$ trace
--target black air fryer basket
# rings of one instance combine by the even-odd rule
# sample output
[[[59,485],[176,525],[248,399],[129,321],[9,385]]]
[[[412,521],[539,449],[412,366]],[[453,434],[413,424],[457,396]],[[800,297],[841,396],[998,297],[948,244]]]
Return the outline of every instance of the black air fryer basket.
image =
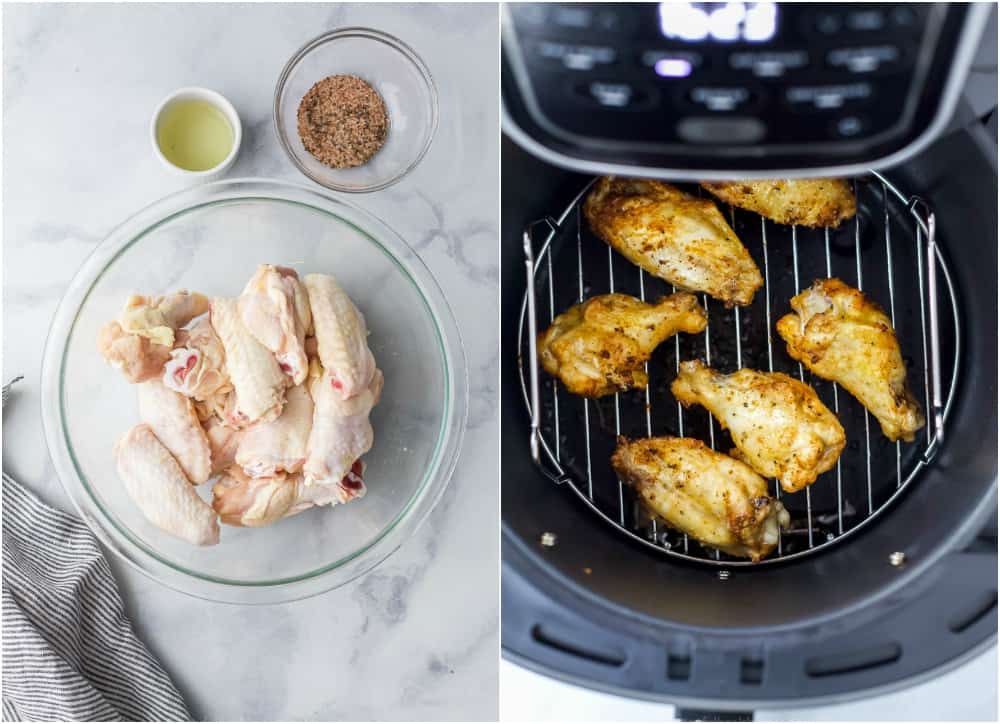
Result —
[[[669,285],[642,273],[591,234],[577,204],[592,179],[544,165],[505,140],[503,151],[503,534],[503,642],[505,655],[521,664],[590,687],[694,707],[743,710],[760,706],[837,700],[905,684],[966,659],[996,638],[997,248],[995,147],[977,129],[950,135],[904,167],[855,179],[858,217],[831,231],[784,227],[721,205],[766,278],[752,306],[732,311],[703,296],[711,324],[703,335],[681,335],[662,344],[649,362],[650,388],[588,402],[568,394],[540,372],[533,387],[529,332],[583,297],[617,290],[652,300],[672,291]],[[794,518],[777,551],[757,565],[715,553],[647,518],[607,464],[617,436],[688,435],[726,451],[731,441],[703,409],[682,410],[668,391],[678,362],[697,357],[726,372],[744,366],[802,376],[839,415],[849,439],[839,464],[804,491],[781,497]],[[812,376],[789,357],[773,328],[792,296],[818,278],[832,275],[861,288],[891,313],[908,366],[910,385],[928,413],[928,425],[912,444],[887,442],[876,423],[848,393]],[[534,299],[525,293],[530,268]],[[932,230],[938,248],[927,245]]]

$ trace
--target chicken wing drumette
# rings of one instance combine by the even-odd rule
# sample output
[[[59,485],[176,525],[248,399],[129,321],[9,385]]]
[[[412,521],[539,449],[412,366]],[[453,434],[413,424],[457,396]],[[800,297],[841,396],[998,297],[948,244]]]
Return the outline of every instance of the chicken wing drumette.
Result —
[[[560,378],[572,393],[588,397],[596,397],[647,385],[648,378],[643,366],[655,348],[667,338],[679,332],[694,333],[703,331],[707,323],[705,312],[692,293],[676,293],[655,304],[648,304],[628,295],[612,294],[598,296],[576,305],[557,317],[550,328],[538,337],[538,354],[542,365],[547,372]]]
[[[763,279],[754,261],[712,200],[693,196],[660,181],[606,177],[598,181],[584,203],[584,213],[594,233],[631,261],[652,274],[686,290],[703,291],[729,306],[750,304]]]
[[[784,490],[794,492],[814,482],[819,475],[834,466],[846,442],[845,433],[837,418],[819,399],[815,391],[805,383],[781,373],[767,373],[745,368],[728,375],[719,373],[697,360],[683,363],[671,387],[674,396],[684,405],[700,404],[708,409],[731,434],[740,458],[762,475],[779,479]]]
[[[819,279],[809,288],[792,298],[791,305],[795,313],[784,316],[777,323],[777,330],[787,344],[788,353],[819,377],[837,382],[855,397],[878,419],[883,433],[891,440],[913,441],[915,432],[924,426],[925,420],[921,407],[907,387],[905,366],[891,320],[879,306],[840,279]]]
[[[622,437],[610,461],[621,480],[633,487],[648,510],[674,527],[704,544],[735,556],[748,557],[757,562],[777,545],[779,528],[788,526],[789,516],[781,503],[768,495],[767,482],[744,463],[710,449],[700,441],[689,438],[659,437],[630,441]]]
[[[752,181],[705,182],[700,185],[721,200],[736,207],[752,211],[780,224],[814,227],[837,227],[845,220],[853,217],[856,212],[855,198],[848,183],[842,179],[773,179]]]

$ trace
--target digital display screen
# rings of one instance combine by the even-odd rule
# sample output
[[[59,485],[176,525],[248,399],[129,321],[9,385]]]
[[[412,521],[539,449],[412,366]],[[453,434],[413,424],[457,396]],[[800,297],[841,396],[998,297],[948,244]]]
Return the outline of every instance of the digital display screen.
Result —
[[[706,41],[729,42],[765,42],[776,36],[778,19],[777,2],[660,2],[658,8],[660,29],[664,37],[689,42]]]

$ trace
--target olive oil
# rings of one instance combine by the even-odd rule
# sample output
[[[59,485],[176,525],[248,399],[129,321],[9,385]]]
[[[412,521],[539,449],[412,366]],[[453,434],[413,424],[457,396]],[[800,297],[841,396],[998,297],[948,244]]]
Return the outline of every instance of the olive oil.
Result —
[[[189,171],[204,171],[216,167],[226,159],[233,147],[234,141],[234,132],[225,114],[208,101],[191,99],[174,101],[163,112],[157,125],[156,137],[160,150],[172,164]]]

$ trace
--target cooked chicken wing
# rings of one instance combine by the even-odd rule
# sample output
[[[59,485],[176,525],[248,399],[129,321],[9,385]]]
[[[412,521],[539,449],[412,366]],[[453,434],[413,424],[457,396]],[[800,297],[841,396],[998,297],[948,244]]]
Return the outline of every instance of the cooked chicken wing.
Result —
[[[327,372],[317,375],[311,373],[310,388],[314,404],[313,424],[308,443],[308,456],[303,469],[307,485],[336,485],[341,503],[364,495],[366,489],[360,480],[355,484],[347,477],[356,460],[371,448],[375,436],[368,416],[380,397],[384,376],[377,368],[366,391],[349,399],[343,399],[335,385],[335,379]]]
[[[165,532],[196,545],[212,545],[219,542],[219,529],[217,516],[210,506],[200,498],[176,461],[147,425],[139,424],[126,433],[115,446],[117,469],[129,495],[147,519]]]
[[[243,433],[235,459],[236,463],[251,477],[272,477],[278,472],[294,473],[300,471],[307,457],[307,445],[313,420],[313,403],[309,392],[303,384],[287,389],[285,405],[278,419],[268,422],[259,422]]]
[[[183,395],[168,388],[157,378],[138,385],[139,411],[141,421],[148,425],[158,439],[175,459],[192,484],[201,484],[209,478],[212,465],[209,442],[198,418],[191,400]]]
[[[222,343],[207,317],[202,317],[189,328],[177,331],[175,345],[170,358],[163,369],[163,383],[169,388],[201,402],[208,402],[213,409],[220,398],[232,389],[225,363],[225,353]]]
[[[729,306],[750,304],[757,289],[763,285],[763,279],[753,260],[712,200],[695,197],[660,181],[606,177],[597,182],[584,203],[584,212],[594,233],[631,261],[652,274],[686,290],[705,292]]]
[[[331,275],[310,274],[305,277],[320,361],[344,400],[363,393],[370,386],[375,370],[375,361],[367,342],[367,330],[364,318],[343,289]]]
[[[210,474],[214,477],[235,464],[236,453],[238,449],[243,432],[232,428],[223,423],[219,418],[210,414],[202,423],[209,444],[211,455],[211,469]]]
[[[239,466],[233,466],[213,487],[213,507],[225,524],[235,526],[258,527],[270,524],[284,517],[290,517],[315,506],[331,506],[340,503],[337,486],[317,485],[306,485],[302,474],[287,475],[281,472],[272,477],[249,478]],[[348,474],[351,479],[347,485],[355,485],[361,482],[363,467],[361,461],[357,461]]]
[[[809,288],[792,298],[791,305],[795,313],[784,316],[777,322],[777,330],[786,342],[789,355],[820,377],[837,382],[861,402],[878,420],[884,434],[891,440],[913,441],[916,431],[924,426],[925,420],[921,407],[907,387],[906,369],[891,321],[881,308],[858,291],[836,278],[818,280]]]
[[[232,417],[249,424],[261,420],[273,420],[279,415],[283,404],[286,378],[272,353],[263,346],[246,328],[239,317],[237,301],[215,297],[211,304],[211,322],[222,343],[225,351],[226,365],[235,394],[235,410]]]
[[[848,183],[842,179],[773,179],[769,180],[718,182],[703,182],[701,186],[723,201],[734,206],[754,212],[780,224],[814,227],[838,227],[841,222],[854,216],[856,212],[855,198]]]
[[[696,404],[706,407],[731,434],[740,458],[761,475],[778,479],[785,491],[794,492],[814,482],[819,475],[834,466],[846,442],[845,433],[836,416],[823,404],[810,386],[785,374],[743,369],[729,375],[721,374],[697,360],[682,363],[671,388],[674,395],[685,406]]]
[[[780,502],[769,497],[766,481],[745,464],[728,456],[711,450],[700,441],[688,438],[659,437],[631,441],[621,438],[612,458],[612,465],[620,478],[633,487],[646,507],[673,527],[695,538],[704,544],[735,556],[748,557],[757,562],[777,545],[779,528],[788,526],[789,516]]]
[[[676,293],[655,304],[648,304],[628,295],[612,294],[598,296],[576,305],[557,317],[550,328],[538,337],[538,355],[544,369],[550,374],[559,377],[572,393],[588,397],[596,397],[647,385],[648,378],[643,366],[655,348],[667,338],[681,331],[689,333],[701,332],[707,324],[705,312],[695,296],[689,293]]]
[[[209,300],[203,295],[182,290],[171,294],[155,297],[133,295],[128,299],[119,319],[122,328],[125,332],[149,338],[153,342],[169,347],[174,345],[174,333],[193,319],[207,312],[209,308]]]
[[[294,270],[270,265],[261,265],[246,286],[238,300],[240,314],[244,325],[260,343],[274,354],[282,370],[291,377],[294,384],[302,384],[308,372],[308,361],[304,348],[304,339],[311,326],[311,314],[306,291]]]
[[[102,326],[98,336],[98,348],[103,358],[113,367],[121,371],[130,383],[141,383],[159,377],[171,355],[170,347],[152,342],[148,337],[126,333],[118,321],[111,321]]]

